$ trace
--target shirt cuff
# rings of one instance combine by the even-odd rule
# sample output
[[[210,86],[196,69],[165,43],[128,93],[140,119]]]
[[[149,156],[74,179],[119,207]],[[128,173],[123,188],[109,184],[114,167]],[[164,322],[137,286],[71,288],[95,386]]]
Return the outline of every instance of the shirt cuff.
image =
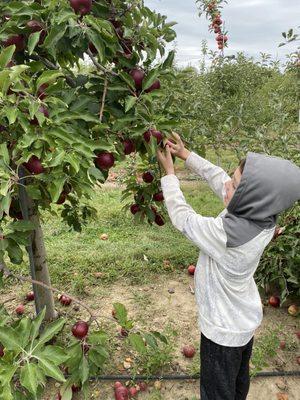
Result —
[[[162,189],[164,189],[171,186],[180,186],[179,180],[176,175],[172,174],[168,174],[170,175],[166,175],[161,178],[161,185]]]

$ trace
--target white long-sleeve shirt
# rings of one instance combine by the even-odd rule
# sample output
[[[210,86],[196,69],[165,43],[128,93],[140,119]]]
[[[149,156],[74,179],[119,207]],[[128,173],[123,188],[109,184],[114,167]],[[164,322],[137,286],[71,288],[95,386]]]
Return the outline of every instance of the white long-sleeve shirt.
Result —
[[[187,203],[181,190],[178,178],[174,175],[166,175],[161,180],[162,189],[166,205],[172,224],[200,249],[200,253],[197,263],[195,274],[195,292],[199,315],[199,328],[206,337],[218,344],[233,347],[247,344],[262,321],[262,305],[259,293],[253,277],[264,249],[273,237],[274,229],[266,229],[253,239],[238,247],[230,248],[226,246],[227,238],[223,225],[222,216],[227,213],[226,208],[218,217],[204,217],[194,211]],[[221,169],[196,154],[191,152],[185,163],[188,168],[206,180],[214,192],[223,200],[224,183],[231,178]]]

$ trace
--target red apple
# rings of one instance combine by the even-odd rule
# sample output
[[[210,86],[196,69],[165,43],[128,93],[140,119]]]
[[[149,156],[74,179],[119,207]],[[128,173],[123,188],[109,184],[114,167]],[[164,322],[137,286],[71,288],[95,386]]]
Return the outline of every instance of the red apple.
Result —
[[[284,341],[280,341],[280,342],[279,346],[281,350],[284,350],[286,347],[286,342]]]
[[[142,83],[145,76],[145,75],[144,71],[138,68],[135,68],[130,71],[130,74],[133,79],[134,80],[136,89],[142,89]]]
[[[122,141],[123,145],[124,153],[126,155],[128,155],[132,153],[136,150],[135,145],[135,143],[130,139],[126,139]]]
[[[63,295],[60,296],[59,300],[61,304],[65,306],[68,306],[72,303],[72,299],[68,296],[63,294]]]
[[[145,181],[143,182],[150,183],[154,180],[154,176],[151,171],[147,171],[143,173],[142,178]]]
[[[138,212],[140,211],[140,206],[137,204],[132,204],[130,208],[131,213],[134,215]]]
[[[48,87],[49,85],[46,83],[42,84],[38,89],[37,92],[38,98],[42,100],[47,96],[45,92],[45,91]]]
[[[191,345],[187,345],[183,347],[182,350],[183,355],[187,358],[193,358],[195,354],[195,348]]]
[[[129,396],[130,398],[134,397],[133,398],[137,396],[138,395],[138,391],[136,387],[130,387],[129,390]]]
[[[163,201],[164,199],[163,192],[161,191],[156,193],[153,195],[153,200],[159,202]]]
[[[156,214],[155,219],[155,223],[159,226],[163,226],[165,224],[164,220],[162,216],[158,214]]]
[[[92,0],[70,0],[70,4],[73,9],[76,12],[74,13],[79,13],[80,15],[84,15],[89,14],[92,8]]]
[[[143,391],[143,392],[147,390],[147,384],[144,382],[140,382],[139,385],[141,391]]]
[[[4,348],[0,343],[0,358],[4,356],[5,352],[4,354]]]
[[[38,32],[44,29],[44,25],[39,21],[35,20],[32,20],[28,21],[26,25],[27,25],[27,26],[31,31],[32,32]]]
[[[216,25],[221,25],[223,22],[220,16],[216,16],[213,20],[213,24]]]
[[[16,51],[19,52],[25,49],[25,43],[24,36],[22,35],[13,35],[15,36],[11,36],[3,42],[4,47],[9,47],[7,46],[15,45],[16,47]]]
[[[123,386],[123,384],[121,382],[117,381],[116,383],[115,381],[114,388],[115,389],[116,389]]]
[[[44,169],[39,158],[34,155],[33,155],[27,162],[23,164],[25,167],[30,173],[35,175],[40,174],[44,172]]]
[[[26,296],[26,300],[29,301],[33,301],[35,297],[34,294],[34,293],[35,292],[31,291],[27,293]]]
[[[72,328],[72,334],[78,339],[82,339],[87,336],[89,329],[89,325],[84,321],[79,321],[75,323]]]
[[[149,88],[144,91],[148,93],[153,91],[156,90],[160,89],[161,85],[159,80],[157,79]]]
[[[25,308],[23,304],[21,304],[17,306],[15,310],[18,315],[20,315],[24,314],[25,310]]]
[[[270,300],[268,301],[271,306],[276,308],[280,306],[280,298],[276,296],[272,296],[268,299]]]
[[[96,158],[95,161],[96,166],[100,169],[104,170],[108,170],[114,165],[115,159],[113,154],[108,152],[101,152],[103,153],[98,153]]]
[[[221,33],[221,28],[217,25],[215,25],[214,28],[214,33]]]
[[[194,274],[196,267],[193,265],[189,265],[188,269],[188,273],[191,275],[195,275]]]
[[[143,134],[144,140],[148,143],[150,142],[151,136],[152,136],[156,137],[157,141],[157,145],[158,144],[163,140],[163,136],[161,132],[154,129],[150,129]]]
[[[129,398],[129,393],[127,388],[123,386],[122,386],[115,388],[115,400],[128,400]]]

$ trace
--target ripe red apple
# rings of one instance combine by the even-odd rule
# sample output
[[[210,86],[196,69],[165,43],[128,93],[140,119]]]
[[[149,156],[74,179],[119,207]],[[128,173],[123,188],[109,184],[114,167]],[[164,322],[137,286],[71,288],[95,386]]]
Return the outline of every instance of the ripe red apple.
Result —
[[[187,345],[183,347],[182,350],[183,355],[187,358],[193,358],[195,354],[195,348],[191,345]]]
[[[13,35],[15,36],[11,36],[3,42],[3,46],[6,47],[13,45],[17,46],[16,47],[16,51],[19,52],[25,49],[25,40],[23,35]]]
[[[4,348],[0,343],[0,358],[4,356]]]
[[[159,202],[163,201],[164,199],[163,192],[161,191],[156,193],[153,195],[153,200]]]
[[[138,395],[138,391],[136,387],[130,387],[129,390],[129,397],[132,398],[136,397]]]
[[[280,342],[279,346],[281,350],[284,350],[286,347],[286,342],[284,341],[280,341]]]
[[[46,83],[42,84],[38,89],[37,92],[38,98],[42,100],[47,96],[45,92],[45,91],[48,87],[49,85]]]
[[[108,152],[101,152],[103,153],[98,153],[96,158],[95,161],[96,166],[100,169],[104,170],[108,170],[114,165],[115,159],[113,154]]]
[[[25,310],[25,308],[23,304],[21,304],[17,306],[15,310],[18,315],[20,315],[24,314]]]
[[[129,393],[127,388],[123,386],[122,386],[115,388],[115,400],[128,400],[129,398]]]
[[[216,25],[221,25],[223,22],[220,16],[216,16],[213,20],[213,24]]]
[[[126,155],[128,155],[132,153],[136,150],[135,143],[130,139],[126,139],[122,141],[123,145],[124,153]]]
[[[153,91],[156,90],[160,89],[161,85],[159,80],[157,79],[149,88],[144,91],[148,93]]]
[[[73,384],[71,388],[72,392],[75,393],[79,392],[81,389],[81,387],[75,384]]]
[[[137,204],[132,204],[130,208],[131,213],[134,215],[138,212],[140,211],[140,206]]]
[[[128,330],[126,330],[126,329],[122,327],[120,330],[120,332],[121,336],[126,337],[128,336]]]
[[[276,308],[280,306],[280,298],[276,296],[271,296],[269,299],[269,303],[271,306]]]
[[[69,296],[62,294],[64,295],[61,295],[59,300],[61,304],[65,306],[69,306],[72,302],[72,300]]]
[[[135,68],[130,71],[130,74],[133,79],[134,80],[136,89],[142,89],[142,83],[145,76],[145,75],[144,71],[138,68]]]
[[[79,321],[75,323],[72,328],[72,334],[78,339],[82,339],[87,336],[89,329],[89,325],[84,321]]]
[[[39,158],[34,155],[33,155],[27,162],[23,164],[25,167],[30,173],[35,175],[40,174],[44,172],[44,169]]]
[[[139,383],[140,391],[144,391],[143,392],[147,390],[147,384],[145,382],[141,382]]]
[[[150,183],[154,180],[154,176],[151,171],[147,171],[143,173],[142,178],[145,181],[143,182]]]
[[[215,25],[214,28],[214,33],[221,33],[221,28],[217,25]]]
[[[35,20],[32,20],[28,21],[26,25],[27,25],[27,26],[31,31],[32,32],[38,32],[44,29],[44,25],[39,21]]]
[[[194,274],[196,267],[193,265],[189,265],[188,269],[188,273],[191,275],[195,275]]]
[[[162,216],[158,214],[156,214],[155,219],[155,223],[159,226],[163,226],[165,224],[164,220]]]
[[[34,294],[34,293],[35,292],[31,291],[27,293],[26,296],[26,300],[29,301],[33,301],[35,297]]]
[[[92,8],[92,0],[70,0],[70,4],[73,9],[76,12],[74,13],[78,13],[83,16],[84,15],[89,14]]]
[[[299,312],[299,307],[298,309],[297,305],[293,304],[291,305],[290,305],[288,309],[288,313],[293,316],[297,316]]]
[[[123,386],[123,384],[121,382],[117,381],[116,383],[115,381],[114,388],[115,389],[116,389]]]
[[[153,129],[150,129],[144,133],[143,136],[146,142],[149,143],[152,135],[153,136],[156,137],[157,141],[157,145],[158,144],[163,140],[163,136],[161,132],[157,130]]]

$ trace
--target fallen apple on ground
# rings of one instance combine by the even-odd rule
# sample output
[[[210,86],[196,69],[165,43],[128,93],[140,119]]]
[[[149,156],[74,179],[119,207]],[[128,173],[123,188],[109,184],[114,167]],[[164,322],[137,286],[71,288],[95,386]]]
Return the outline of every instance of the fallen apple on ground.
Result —
[[[26,296],[26,300],[29,301],[33,301],[35,297],[34,294],[34,293],[35,292],[31,291],[27,293]]]
[[[23,304],[21,304],[17,306],[15,310],[18,315],[20,315],[24,314],[25,310],[25,308]]]
[[[129,390],[129,394],[130,398],[132,398],[137,397],[138,393],[138,391],[136,387],[130,387]]]
[[[104,233],[102,235],[101,233],[100,239],[103,240],[108,240],[108,234]]]
[[[194,274],[196,267],[193,265],[189,265],[188,269],[188,273],[191,275],[195,275]]]
[[[269,305],[271,305],[271,306],[276,308],[280,306],[280,298],[277,296],[271,296],[269,299]]]
[[[294,316],[294,317],[298,315],[299,311],[298,305],[297,307],[295,304],[291,304],[293,305],[290,305],[288,309],[288,313],[292,316]]]
[[[69,306],[72,302],[72,300],[69,296],[62,294],[64,295],[61,295],[59,300],[61,304],[65,306]]]
[[[121,384],[121,386],[115,387],[115,400],[128,400],[129,398],[129,393],[127,388]]]
[[[195,354],[196,351],[195,350],[194,346],[190,345],[185,345],[182,349],[182,351],[183,355],[187,358],[193,358]]]

